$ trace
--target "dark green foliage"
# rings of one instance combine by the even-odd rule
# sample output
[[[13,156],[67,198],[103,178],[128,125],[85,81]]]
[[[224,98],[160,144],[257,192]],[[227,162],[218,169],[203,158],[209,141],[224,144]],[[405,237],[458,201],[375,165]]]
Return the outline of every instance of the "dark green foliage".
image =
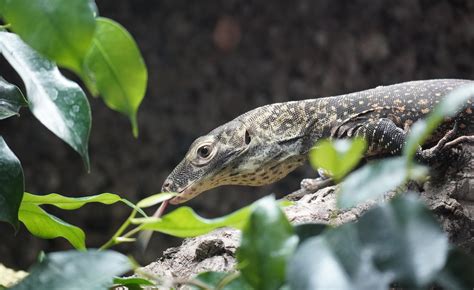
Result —
[[[207,288],[196,286],[197,283],[190,287],[194,290],[201,289],[205,289],[235,290],[248,290],[255,289],[248,285],[241,275],[237,273],[212,272],[205,272],[196,276],[194,280],[201,282],[200,284],[204,284]]]
[[[115,286],[122,285],[120,286],[125,286],[130,290],[135,290],[144,289],[144,287],[148,286],[152,286],[155,284],[147,279],[134,277],[123,278],[115,277],[113,281]]]
[[[132,37],[123,27],[109,19],[97,18],[97,8],[93,0],[6,0],[0,2],[0,14],[8,24],[0,30],[0,51],[4,57],[22,78],[26,89],[26,101],[21,91],[14,85],[10,84],[0,77],[0,120],[19,114],[21,107],[26,106],[42,124],[81,155],[87,170],[89,170],[88,144],[91,125],[91,113],[89,103],[84,92],[78,84],[64,77],[56,64],[72,70],[86,82],[87,86],[93,89],[97,86],[101,95],[110,107],[128,115],[132,121],[134,134],[137,135],[136,113],[145,93],[147,71],[140,53]],[[0,221],[6,221],[18,228],[18,217],[34,235],[44,238],[65,237],[77,248],[85,248],[85,236],[82,230],[67,223],[47,213],[37,204],[25,201],[20,205],[24,190],[22,170],[20,163],[1,138],[0,160]],[[60,197],[45,203],[61,206],[67,197]],[[127,94],[104,88],[118,87]],[[103,202],[104,196],[94,196],[94,201]],[[122,67],[127,67],[127,73],[132,73],[128,79],[124,73]],[[8,32],[5,28],[10,29],[16,33]],[[80,199],[72,202],[78,204]],[[93,201],[84,199],[85,203]]]
[[[288,279],[290,286],[295,289],[310,289],[327,288],[350,289],[386,289],[391,282],[401,282],[412,287],[419,287],[426,286],[433,281],[445,263],[448,249],[447,239],[432,215],[414,195],[409,195],[405,197],[399,197],[386,204],[382,204],[372,209],[360,218],[358,222],[344,225],[327,231],[320,235],[310,239],[303,243],[296,252],[289,266]],[[426,263],[429,256],[430,263]]]
[[[9,83],[4,79],[0,76],[0,120],[8,118],[12,116],[19,115],[19,111],[21,107],[28,105],[23,95],[18,87]]]
[[[298,239],[294,232],[293,228],[276,202],[273,197],[265,197],[257,202],[242,232],[241,245],[237,252],[237,256],[239,267],[243,276],[248,283],[256,289],[278,289],[284,282],[287,261],[292,254],[298,242]]]
[[[15,229],[18,229],[19,224],[18,217],[18,213],[24,190],[24,178],[22,168],[19,160],[8,147],[2,137],[0,135],[0,221],[4,221],[13,225]]]
[[[132,265],[126,256],[112,251],[104,251],[100,252],[91,250],[84,252],[75,251],[59,252],[48,254],[42,261],[31,268],[29,275],[12,289],[16,290],[39,289],[57,290],[64,289],[106,289],[113,285],[113,277],[124,273],[132,269]]]

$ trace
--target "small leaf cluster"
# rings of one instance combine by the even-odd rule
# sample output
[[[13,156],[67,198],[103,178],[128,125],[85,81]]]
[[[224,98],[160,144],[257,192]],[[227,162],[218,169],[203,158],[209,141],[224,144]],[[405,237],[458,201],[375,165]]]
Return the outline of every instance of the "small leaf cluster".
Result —
[[[137,110],[145,94],[147,79],[147,69],[137,45],[127,30],[113,20],[98,16],[98,11],[94,0],[1,0],[0,5],[0,15],[6,24],[0,29],[0,53],[16,71],[22,79],[25,90],[24,92],[0,76],[0,120],[19,115],[21,108],[26,107],[48,129],[81,155],[87,170],[89,170],[88,144],[92,121],[90,105],[85,93],[79,85],[63,76],[59,67],[70,70],[79,76],[92,94],[101,96],[108,107],[126,115],[130,119],[134,136],[138,135]],[[29,202],[32,195],[25,194],[25,182],[21,163],[0,134],[0,221],[8,222],[17,230],[21,221],[35,235],[45,238],[60,236],[66,237],[76,248],[84,248],[84,233],[79,229],[45,212],[38,204]],[[58,206],[50,197],[42,197],[46,203]],[[41,228],[49,225],[49,233]]]

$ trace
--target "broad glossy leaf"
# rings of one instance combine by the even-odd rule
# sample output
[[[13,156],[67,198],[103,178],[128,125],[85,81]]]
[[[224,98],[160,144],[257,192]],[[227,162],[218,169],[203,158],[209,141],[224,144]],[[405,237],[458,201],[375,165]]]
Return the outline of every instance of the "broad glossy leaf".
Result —
[[[212,289],[231,290],[250,290],[255,289],[248,285],[242,277],[236,273],[214,272],[204,272],[195,277],[194,280],[197,280],[207,285]],[[203,289],[196,286],[190,285],[190,289],[196,290]]]
[[[223,217],[212,219],[206,219],[199,216],[190,207],[180,207],[175,210],[165,215],[159,219],[151,217],[149,218],[137,218],[132,220],[132,223],[137,224],[143,224],[143,230],[150,230],[157,231],[178,237],[192,237],[204,234],[221,227],[232,227],[240,229],[244,224],[250,213],[250,207],[246,207],[228,215]]]
[[[92,47],[86,57],[84,65],[86,74],[85,77],[88,83],[94,83],[107,106],[128,116],[131,122],[134,135],[137,136],[138,132],[138,127],[136,117],[138,108],[145,94],[147,83],[147,70],[140,52],[135,42],[130,34],[119,24],[107,18],[97,18],[97,29],[93,39]]]
[[[242,275],[251,286],[256,289],[278,289],[283,285],[285,278],[286,265],[290,257],[298,244],[298,238],[295,234],[292,226],[287,219],[285,215],[273,197],[268,196],[256,202],[248,221],[242,231],[241,243],[237,253],[238,266]]]
[[[366,144],[365,140],[358,138],[360,139],[348,140],[345,139],[332,141],[328,140],[324,140],[315,145],[311,150],[309,154],[309,159],[312,166],[316,169],[321,168],[327,170],[336,181],[340,180],[357,165],[363,156],[366,149]]]
[[[85,249],[85,234],[80,228],[72,225],[48,213],[38,206],[38,205],[30,203],[22,203],[19,212],[19,220],[25,225],[29,232],[38,237],[45,239],[50,239],[62,237],[69,241],[76,249]]]
[[[18,229],[19,224],[18,219],[18,213],[24,190],[24,180],[23,171],[19,160],[9,148],[2,137],[0,135],[0,221],[4,221],[13,225],[15,229]]]
[[[27,103],[23,95],[18,87],[9,83],[4,79],[0,76],[0,120],[5,119],[12,116],[19,115],[19,111],[22,106],[27,106]]]
[[[433,215],[417,197],[415,193],[406,193],[405,196],[400,196],[371,210],[361,217],[356,225],[363,245],[374,253],[374,260],[380,270],[394,274],[398,282],[405,282],[410,285],[423,286],[433,281],[446,262],[448,247],[448,240]]]
[[[451,249],[448,255],[448,259],[444,268],[438,276],[437,274],[436,282],[440,285],[447,289],[455,290],[474,289],[474,257],[458,249]]]
[[[444,97],[442,101],[438,104],[425,120],[419,120],[413,125],[407,137],[407,140],[403,150],[404,154],[408,160],[412,160],[421,143],[422,145],[433,131],[438,127],[445,117],[451,117],[455,115],[466,102],[470,99],[474,102],[474,85],[466,85],[454,90]]]
[[[341,208],[348,208],[356,206],[361,203],[371,199],[374,199],[403,184],[407,179],[407,173],[408,175],[406,159],[400,157],[392,157],[370,163],[348,175],[341,185],[338,197],[338,206]]]
[[[412,195],[394,198],[390,203],[384,204],[370,210],[355,223],[347,224],[326,231],[317,237],[309,239],[300,246],[291,260],[288,272],[288,281],[292,289],[388,289],[389,282],[397,282],[413,287],[423,287],[432,283],[445,263],[448,246],[447,239],[429,210]]]
[[[112,204],[117,202],[122,201],[121,197],[115,194],[109,193],[105,193],[97,195],[73,198],[64,196],[54,193],[46,195],[36,195],[29,193],[25,193],[23,200],[23,203],[28,203],[38,205],[46,204],[53,205],[59,208],[67,210],[73,210],[79,208],[88,203],[98,202],[104,204]]]
[[[88,147],[88,142],[91,123],[91,113],[89,103],[82,89],[75,83],[62,76],[55,64],[41,56],[24,43],[18,36],[12,33],[4,32],[0,32],[0,49],[3,55],[19,74],[25,83],[30,108],[32,112],[38,120],[56,135],[68,144],[82,156],[87,169],[89,168]]]
[[[24,41],[39,52],[61,65],[71,69],[77,72],[81,72],[82,68],[82,62],[91,44],[96,25],[93,7],[90,0],[37,0],[33,1],[29,0],[5,0],[4,15],[14,32],[21,36]]]
[[[372,260],[372,253],[361,246],[358,240],[358,233],[354,230],[353,226],[347,225],[343,225],[322,235],[308,239],[297,249],[288,266],[287,279],[290,289],[310,290],[315,289],[363,289],[384,290],[389,288],[390,276],[379,271],[375,267]]]
[[[85,252],[71,251],[59,252],[48,254],[42,262],[33,266],[28,276],[21,282],[12,289],[16,290],[39,289],[57,290],[70,289],[87,289],[92,290],[107,289],[113,285],[112,281],[115,276],[121,275],[130,270],[132,266],[128,258],[120,253],[109,251],[97,251],[92,250]]]

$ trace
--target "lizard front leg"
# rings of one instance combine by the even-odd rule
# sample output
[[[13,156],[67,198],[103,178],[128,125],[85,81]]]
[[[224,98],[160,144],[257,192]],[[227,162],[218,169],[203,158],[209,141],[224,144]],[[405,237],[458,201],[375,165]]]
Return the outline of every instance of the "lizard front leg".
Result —
[[[405,142],[406,134],[403,130],[396,126],[390,119],[384,118],[377,121],[366,120],[352,123],[347,123],[342,127],[336,127],[331,138],[336,138],[341,139],[353,137],[359,137],[365,139],[368,144],[367,156],[374,156],[384,154],[396,155],[401,153],[403,146]],[[315,192],[323,188],[334,184],[334,181],[329,177],[322,176],[315,179],[304,179],[301,183],[301,188],[308,192]]]
[[[387,118],[383,118],[376,121],[369,120],[355,123],[350,126],[345,126],[344,130],[334,130],[338,134],[332,138],[344,138],[359,137],[365,139],[368,145],[368,149],[366,153],[366,157],[377,157],[387,155],[395,156],[401,154],[406,141],[406,137],[407,133],[396,125],[393,121]],[[474,136],[462,136],[455,139],[457,128],[456,122],[454,128],[446,133],[438,142],[435,146],[424,150],[420,148],[416,151],[415,159],[422,163],[429,164],[433,162],[441,152],[454,146],[462,142],[474,142]],[[330,178],[321,177],[314,179],[304,179],[301,183],[301,188],[309,192],[315,192],[320,189],[331,185],[335,182]]]
[[[406,132],[397,126],[389,119],[383,118],[375,122],[369,121],[358,125],[353,131],[354,136],[364,138],[368,144],[367,156],[374,156],[387,154],[392,155],[400,155],[406,142]],[[474,142],[474,136],[462,136],[455,138],[458,130],[458,122],[456,121],[452,129],[446,132],[444,136],[440,139],[436,145],[430,148],[423,150],[420,145],[415,155],[415,159],[421,163],[430,164],[445,150],[447,150],[460,143],[467,142]]]
[[[374,121],[369,120],[363,123],[355,125],[354,128],[348,130],[347,137],[359,137],[366,140],[368,147],[366,154],[368,156],[395,155],[401,154],[406,138],[406,132],[400,128],[391,120],[387,118],[381,118],[380,120]]]

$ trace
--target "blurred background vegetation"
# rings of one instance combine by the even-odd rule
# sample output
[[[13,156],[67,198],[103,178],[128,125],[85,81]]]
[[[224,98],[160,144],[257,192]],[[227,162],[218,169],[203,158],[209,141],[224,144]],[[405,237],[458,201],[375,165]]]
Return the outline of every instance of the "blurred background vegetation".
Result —
[[[139,111],[140,137],[134,140],[127,118],[102,106],[100,99],[91,99],[93,122],[90,142],[91,174],[86,173],[79,156],[33,118],[30,112],[22,110],[22,118],[11,118],[2,122],[0,132],[22,162],[25,172],[27,191],[40,194],[54,192],[75,196],[112,192],[134,201],[160,191],[163,180],[184,155],[193,140],[221,124],[253,108],[267,103],[334,95],[407,80],[434,78],[474,78],[474,2],[467,0],[436,1],[420,0],[376,1],[365,0],[339,1],[324,0],[264,1],[106,0],[96,0],[101,16],[113,18],[128,29],[140,47],[149,71],[148,91]],[[296,189],[302,177],[310,175],[312,171],[308,167],[299,170],[276,184],[260,188],[222,187],[201,195],[188,203],[201,215],[211,217],[226,214],[271,192],[281,196]],[[105,206],[89,205],[75,212],[50,211],[87,231],[89,247],[99,246],[107,240],[130,212],[124,205]],[[50,251],[70,248],[69,244],[61,239],[40,240],[27,233],[23,227],[15,237],[9,225],[0,223],[0,255],[3,264],[16,268],[25,268],[33,263],[40,250]],[[156,259],[165,248],[179,244],[179,240],[156,234],[142,263]],[[0,67],[3,76],[13,83],[22,83],[14,71],[1,58]]]

